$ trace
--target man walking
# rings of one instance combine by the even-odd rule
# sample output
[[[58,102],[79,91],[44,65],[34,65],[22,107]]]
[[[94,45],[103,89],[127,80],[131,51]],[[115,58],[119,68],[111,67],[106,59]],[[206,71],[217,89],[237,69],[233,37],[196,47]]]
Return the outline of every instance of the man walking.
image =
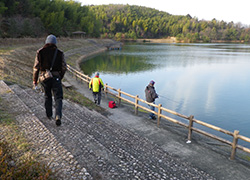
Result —
[[[146,85],[145,93],[146,99],[146,101],[150,103],[155,104],[155,99],[159,97],[158,96],[155,90],[154,85],[155,83],[152,79],[147,87]],[[154,119],[155,120],[156,118],[154,113],[150,113],[149,116],[150,119]],[[155,107],[150,105],[148,105],[151,110],[154,111],[155,109]]]
[[[49,119],[51,119],[53,114],[52,105],[52,92],[53,92],[55,103],[55,113],[56,125],[59,126],[61,125],[62,111],[62,105],[63,93],[61,80],[63,78],[67,68],[64,56],[64,54],[61,50],[57,49],[57,40],[55,36],[53,35],[49,35],[46,39],[45,44],[42,48],[38,50],[36,56],[33,69],[33,82],[34,86],[37,86],[39,75],[39,71],[40,73],[40,77],[44,75],[49,69],[53,77],[45,81],[41,82],[42,87],[43,86],[45,93],[45,106],[46,114]]]
[[[96,72],[95,75],[95,77],[91,79],[91,81],[89,83],[89,89],[92,90],[95,104],[100,105],[101,99],[101,90],[104,86],[103,82],[101,78],[99,78],[99,72]]]

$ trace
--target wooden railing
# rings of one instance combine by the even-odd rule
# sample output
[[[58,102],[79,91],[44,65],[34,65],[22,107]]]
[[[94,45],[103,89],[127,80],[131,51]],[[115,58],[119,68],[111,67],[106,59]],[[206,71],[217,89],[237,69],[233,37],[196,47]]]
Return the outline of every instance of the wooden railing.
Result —
[[[240,139],[246,142],[250,143],[250,138],[240,135],[238,129],[233,132],[228,131],[216,126],[203,122],[199,120],[195,119],[193,115],[189,116],[186,116],[165,108],[160,104],[157,105],[152,103],[148,103],[148,102],[142,99],[140,99],[138,95],[134,96],[122,91],[120,90],[122,89],[116,89],[112,87],[107,84],[105,84],[104,90],[106,97],[108,93],[109,94],[113,96],[118,98],[118,106],[121,105],[121,101],[124,101],[134,106],[136,116],[138,113],[138,108],[140,108],[148,112],[154,113],[157,117],[157,126],[159,127],[162,118],[179,125],[183,126],[188,129],[188,141],[186,142],[191,142],[192,138],[192,132],[194,131],[201,134],[231,146],[232,147],[230,159],[235,159],[236,151],[236,149],[239,149],[245,152],[250,153],[250,149],[237,144],[239,139]],[[222,138],[194,127],[193,128],[194,123],[198,124],[200,125],[211,129],[225,134],[233,137],[233,141],[231,142]],[[68,65],[68,70],[73,73],[73,75],[85,82],[88,83],[91,79],[90,77],[76,70]],[[175,115],[184,119],[187,120],[187,124],[179,121],[173,118],[167,116],[162,113],[165,112]],[[146,105],[154,106],[154,107],[158,109],[157,111],[153,111],[150,109],[146,107],[139,104],[140,102],[145,104]],[[135,101],[130,100],[123,96],[126,96]]]
[[[90,77],[80,72],[73,68],[69,65],[67,65],[67,70],[74,74],[74,76],[75,76],[82,80],[83,81],[85,81],[86,83],[90,83],[88,82],[92,79]]]

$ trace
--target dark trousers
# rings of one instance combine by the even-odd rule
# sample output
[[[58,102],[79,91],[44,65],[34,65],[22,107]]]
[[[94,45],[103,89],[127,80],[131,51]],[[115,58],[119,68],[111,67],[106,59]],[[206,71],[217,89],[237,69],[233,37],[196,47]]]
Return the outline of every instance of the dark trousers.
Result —
[[[55,104],[55,115],[60,117],[61,119],[62,115],[62,103],[63,95],[62,84],[60,78],[55,78],[55,77],[43,83],[42,84],[43,88],[44,86],[45,96],[45,105],[46,113],[47,117],[52,117],[53,113],[52,104],[53,104],[52,99],[52,92],[53,92]]]
[[[101,99],[101,91],[99,92],[93,92],[93,95],[95,103],[98,103],[96,104],[100,105]]]

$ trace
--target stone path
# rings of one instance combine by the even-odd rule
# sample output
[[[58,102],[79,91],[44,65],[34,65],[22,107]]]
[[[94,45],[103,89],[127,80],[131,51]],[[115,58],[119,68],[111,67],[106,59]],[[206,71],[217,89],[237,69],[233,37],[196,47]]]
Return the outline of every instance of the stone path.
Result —
[[[186,162],[183,162],[179,159],[169,154],[156,144],[149,140],[140,136],[135,133],[124,128],[96,112],[80,106],[74,103],[64,100],[63,103],[63,111],[62,126],[57,127],[54,121],[46,118],[45,112],[43,106],[44,101],[43,94],[31,89],[23,89],[17,85],[12,85],[10,90],[3,81],[0,81],[0,94],[11,106],[16,117],[18,123],[30,142],[36,145],[36,152],[58,173],[58,179],[89,179],[118,180],[127,179],[131,180],[138,179],[148,180],[153,179],[157,180],[172,179],[216,179],[206,173]]]
[[[10,88],[2,81],[0,81],[0,93],[3,98],[7,101],[12,110],[12,112],[15,117],[20,128],[24,133],[27,138],[30,142],[30,143],[35,145],[36,154],[43,156],[44,161],[56,172],[58,179],[93,179],[90,175],[86,170],[86,169],[79,165],[79,164],[74,157],[71,152],[66,149],[62,145],[56,138],[35,115],[32,111]],[[30,99],[25,103],[27,103],[34,107],[34,102]],[[19,86],[13,86],[12,88],[16,90],[19,89]],[[21,89],[20,93],[24,92]]]
[[[101,103],[101,107],[107,111],[108,117],[111,121],[136,134],[147,139],[152,142],[156,143],[160,148],[181,160],[183,162],[188,162],[195,167],[199,167],[199,169],[204,171],[213,176],[214,178],[222,180],[250,180],[250,165],[249,160],[244,160],[249,158],[249,154],[237,150],[236,159],[234,160],[230,160],[231,147],[212,139],[196,133],[194,132],[192,136],[192,143],[187,144],[187,139],[188,131],[187,129],[162,119],[159,128],[157,126],[157,122],[152,120],[148,120],[147,113],[140,113],[137,115],[134,114],[134,109],[127,106],[123,103],[117,108],[111,110],[108,106],[108,101],[115,100],[111,97],[103,97]],[[66,73],[65,79],[80,93],[89,99],[93,99],[91,91],[89,91],[87,84],[76,80],[71,75]]]

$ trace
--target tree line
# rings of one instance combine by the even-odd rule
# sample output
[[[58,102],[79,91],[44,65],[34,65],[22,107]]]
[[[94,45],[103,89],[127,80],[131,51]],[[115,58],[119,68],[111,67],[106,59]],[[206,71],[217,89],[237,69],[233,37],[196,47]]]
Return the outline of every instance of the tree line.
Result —
[[[119,40],[127,39],[150,38],[160,38],[175,37],[179,40],[186,42],[200,42],[223,41],[241,41],[250,42],[250,28],[242,25],[241,23],[219,21],[213,18],[211,21],[199,20],[195,17],[191,17],[189,14],[185,16],[177,15],[172,15],[168,13],[154,9],[140,6],[120,5],[109,5],[87,6],[83,6],[78,2],[71,0],[1,0],[0,5],[0,37],[39,37],[45,34],[53,33],[57,36],[70,36],[75,31],[84,31],[90,37],[115,38]]]
[[[210,42],[214,40],[219,41],[232,41],[243,40],[247,42],[250,40],[250,27],[244,27],[241,23],[237,23],[220,21],[213,19],[210,21],[203,20],[199,20],[195,16],[193,19],[190,15],[182,16],[172,15],[168,13],[149,8],[139,6],[121,5],[101,5],[99,6],[92,6],[90,7],[96,16],[96,17],[101,23],[101,27],[100,32],[102,35],[102,37],[112,37],[114,36],[119,39],[126,39],[149,38],[158,38],[177,37],[177,39],[187,42]]]
[[[86,6],[81,6],[81,3],[71,0],[67,1],[63,0],[1,0],[0,5],[0,37],[39,37],[45,34],[53,33],[57,36],[70,36],[71,33],[75,31],[82,31],[86,32],[89,36],[94,37],[100,37],[99,27],[100,23],[96,18],[94,13]]]

